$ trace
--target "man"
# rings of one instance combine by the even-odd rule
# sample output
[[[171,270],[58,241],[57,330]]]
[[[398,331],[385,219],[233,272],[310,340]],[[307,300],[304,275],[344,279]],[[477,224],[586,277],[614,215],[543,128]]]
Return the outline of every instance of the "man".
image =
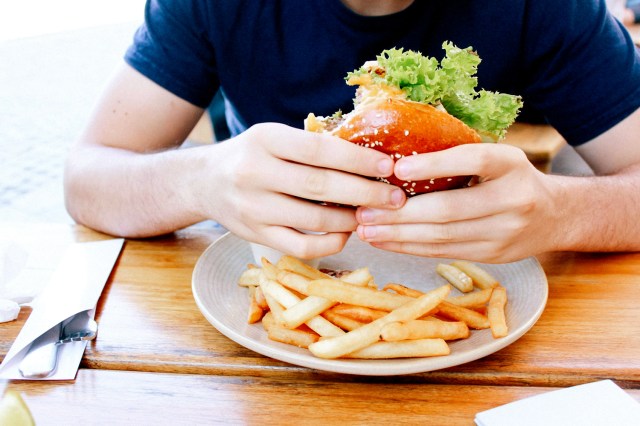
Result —
[[[108,233],[131,237],[158,235],[207,219],[214,219],[239,236],[307,259],[339,252],[352,232],[381,249],[425,256],[437,256],[503,263],[550,250],[604,251],[640,249],[640,227],[635,223],[640,199],[640,63],[634,47],[624,28],[608,14],[604,0],[558,2],[554,0],[421,2],[409,0],[241,1],[153,0],[147,4],[146,21],[126,55],[126,63],[111,82],[67,162],[65,185],[68,210],[78,222]],[[555,126],[597,173],[598,177],[569,177],[545,175],[535,170],[518,149],[499,144],[470,144],[437,153],[412,156],[393,163],[386,155],[332,137],[298,130],[308,111],[324,114],[349,107],[354,92],[341,78],[388,47],[401,47],[437,57],[444,40],[476,49],[483,61],[479,68],[479,87],[524,96],[523,120],[544,120]],[[232,139],[223,143],[191,149],[176,149],[187,136],[220,86],[224,94]],[[406,181],[458,175],[477,175],[481,183],[465,189],[420,195],[406,200],[402,190],[365,177],[386,177],[394,173]],[[361,206],[356,209],[319,205],[318,201]],[[295,229],[327,232],[323,235],[306,235]]]

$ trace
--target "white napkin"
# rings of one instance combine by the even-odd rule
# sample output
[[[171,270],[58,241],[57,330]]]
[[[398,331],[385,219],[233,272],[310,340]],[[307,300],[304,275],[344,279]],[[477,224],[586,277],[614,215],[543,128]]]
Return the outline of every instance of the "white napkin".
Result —
[[[33,341],[57,324],[81,311],[94,309],[121,250],[124,242],[123,238],[101,241],[71,244],[65,252],[47,285],[32,302],[33,310],[0,366],[0,378],[11,379],[23,379],[18,370],[19,364],[24,357]],[[69,342],[58,349],[58,367],[55,373],[44,380],[65,380],[74,378],[87,342]]]
[[[500,406],[477,414],[475,420],[477,426],[510,426],[516,424],[520,426],[537,426],[541,425],[550,426],[607,426],[611,425],[622,426],[640,426],[640,403],[636,402],[632,397],[610,380],[604,380],[549,392]]]
[[[13,301],[19,304],[30,303],[37,294],[43,290],[70,243],[64,242],[44,245],[37,241],[18,242],[8,239],[0,239],[0,299]]]

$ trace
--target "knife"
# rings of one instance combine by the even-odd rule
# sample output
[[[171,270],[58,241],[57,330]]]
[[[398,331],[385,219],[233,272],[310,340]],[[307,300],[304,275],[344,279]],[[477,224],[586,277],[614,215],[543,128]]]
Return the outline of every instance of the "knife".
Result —
[[[19,370],[22,376],[26,378],[46,378],[55,372],[57,366],[58,350],[59,345],[75,341],[90,340],[95,337],[97,330],[97,325],[87,310],[78,313],[58,324],[34,341],[19,366]]]

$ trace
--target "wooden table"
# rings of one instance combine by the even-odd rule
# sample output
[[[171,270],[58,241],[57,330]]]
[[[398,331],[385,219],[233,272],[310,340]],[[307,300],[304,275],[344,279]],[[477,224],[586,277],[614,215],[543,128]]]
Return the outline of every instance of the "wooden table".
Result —
[[[472,425],[476,413],[505,403],[555,389],[610,378],[640,401],[640,327],[638,303],[640,299],[640,254],[597,254],[555,253],[539,257],[549,279],[550,291],[548,306],[539,321],[525,336],[501,351],[471,363],[439,371],[396,377],[361,377],[322,372],[294,366],[259,355],[224,337],[206,321],[196,306],[190,289],[193,266],[205,248],[221,235],[219,230],[190,229],[155,239],[127,241],[115,269],[106,286],[98,306],[97,319],[100,325],[98,337],[87,348],[76,381],[56,382],[12,381],[8,387],[21,392],[39,424],[58,424],[85,421],[144,424],[167,423],[321,423],[346,422],[396,424],[400,422]],[[0,224],[0,237],[42,244],[103,239],[108,237],[78,226]],[[24,309],[17,321],[0,325],[0,353],[5,355],[30,312]]]

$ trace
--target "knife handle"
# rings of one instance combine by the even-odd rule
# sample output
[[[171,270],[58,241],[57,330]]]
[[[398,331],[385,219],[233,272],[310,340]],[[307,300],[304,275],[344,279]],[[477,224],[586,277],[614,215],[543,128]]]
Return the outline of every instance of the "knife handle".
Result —
[[[19,370],[22,376],[26,378],[45,378],[49,376],[56,370],[57,364],[57,357],[58,345],[55,343],[59,340],[61,333],[61,324],[58,324],[52,328],[34,341],[29,348],[27,353],[19,365]]]

